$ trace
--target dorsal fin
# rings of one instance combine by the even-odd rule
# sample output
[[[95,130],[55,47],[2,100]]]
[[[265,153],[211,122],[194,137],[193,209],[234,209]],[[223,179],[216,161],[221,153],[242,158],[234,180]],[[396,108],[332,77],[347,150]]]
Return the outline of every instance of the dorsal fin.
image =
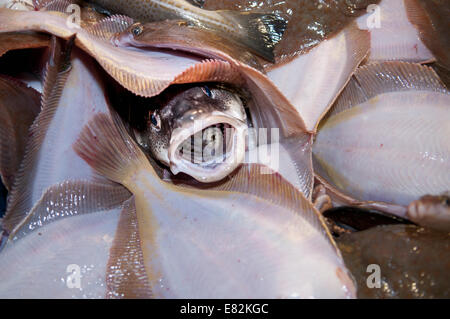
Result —
[[[30,139],[27,145],[25,155],[18,173],[8,200],[8,208],[4,220],[4,228],[10,231],[26,216],[33,205],[31,202],[31,191],[29,186],[33,177],[32,168],[44,139],[48,127],[56,111],[62,91],[70,70],[70,54],[74,39],[69,40],[64,47],[63,40],[52,36],[51,55],[47,64],[44,79],[43,93],[41,97],[41,106],[42,110],[36,119],[30,129]]]
[[[133,19],[127,16],[121,15],[114,15],[104,19],[100,21],[96,24],[85,29],[89,33],[102,39],[109,41],[114,34],[122,32],[126,30],[130,26],[134,23]]]
[[[67,10],[67,9],[73,2],[69,0],[52,0],[47,2],[38,10],[43,11],[55,11],[63,13],[68,13]]]
[[[117,229],[111,249],[106,272],[106,281],[107,289],[106,298],[152,298],[152,292],[145,268],[137,217],[136,215],[135,198],[133,196],[123,204]]]
[[[119,206],[132,195],[121,185],[106,181],[100,182],[76,181],[65,181],[56,185],[49,187],[27,215],[15,228],[10,231],[10,239],[15,240],[22,238],[31,232],[59,219],[78,215],[113,209]]]
[[[411,63],[401,62],[385,62],[366,65],[358,69],[354,74],[351,80],[326,117],[332,116],[362,103],[380,94],[391,92],[412,90],[419,91],[430,91],[446,93],[448,92],[439,77],[433,69],[429,67]]]

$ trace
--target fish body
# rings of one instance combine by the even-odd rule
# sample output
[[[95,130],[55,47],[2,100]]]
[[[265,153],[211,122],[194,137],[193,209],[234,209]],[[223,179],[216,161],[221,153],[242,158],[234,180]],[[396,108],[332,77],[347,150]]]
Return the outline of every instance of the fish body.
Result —
[[[448,18],[450,14],[450,2],[443,0],[405,0],[405,5],[407,9],[409,19],[417,30],[421,40],[434,55],[438,63],[450,71],[450,55],[449,51],[450,43],[450,37],[448,33],[450,26],[449,20]]]
[[[224,60],[206,60],[194,55],[168,53],[167,50],[155,50],[141,49],[136,47],[124,48],[115,46],[109,41],[112,29],[116,32],[122,32],[132,24],[124,23],[123,19],[116,20],[117,15],[109,18],[101,25],[110,31],[105,32],[102,28],[76,29],[69,27],[66,22],[66,15],[56,12],[35,11],[31,12],[0,9],[0,28],[2,32],[9,32],[21,30],[30,30],[47,32],[66,39],[76,33],[76,42],[78,46],[95,58],[100,65],[121,85],[135,94],[144,97],[152,97],[159,94],[171,85],[176,84],[215,82],[221,82],[242,88],[251,94],[251,102],[248,106],[253,126],[256,130],[262,129],[277,130],[279,134],[280,151],[283,159],[279,166],[275,165],[274,169],[283,174],[285,178],[290,179],[308,198],[311,193],[313,180],[310,155],[311,137],[306,130],[304,122],[299,113],[274,84],[264,74],[252,67],[242,63],[238,67]],[[282,173],[282,167],[291,167],[286,172]]]
[[[403,0],[382,0],[378,6],[372,6],[367,9],[368,13],[358,18],[357,21],[359,27],[364,30],[369,30],[371,37],[371,49],[368,58],[368,62],[395,61],[415,62],[422,63],[431,62],[435,59],[433,55],[421,39],[419,32],[415,28],[408,15],[412,14],[413,16],[417,15],[417,11],[413,13],[406,5],[407,3]]]
[[[440,232],[430,229],[413,225],[385,225],[349,234],[341,235],[337,241],[342,252],[346,263],[351,270],[358,286],[358,298],[365,299],[437,299],[441,298],[445,299],[450,297],[448,266],[450,262],[450,235],[446,232]],[[376,280],[368,280],[368,265],[374,267],[370,269],[372,274],[380,273],[380,288],[375,288]],[[373,285],[368,285],[369,281]]]
[[[184,188],[164,182],[159,178],[143,153],[128,135],[120,119],[112,120],[106,116],[97,116],[84,130],[74,148],[97,172],[126,186],[134,195],[134,210],[137,219],[140,241],[146,273],[153,296],[159,298],[304,298],[319,297],[346,298],[354,295],[353,285],[320,216],[311,203],[278,175],[259,174],[259,167],[248,167],[239,171],[234,177],[215,189],[204,190]]]
[[[83,124],[88,121],[91,116],[97,113],[108,112],[108,104],[105,97],[104,86],[91,59],[76,48],[71,56],[70,41],[66,44],[60,39],[53,37],[50,57],[45,69],[44,88],[41,101],[42,108],[31,126],[24,157],[9,196],[7,209],[3,222],[3,229],[7,230],[11,239],[22,237],[31,229],[53,219],[57,214],[54,210],[49,208],[57,201],[48,197],[68,192],[61,189],[57,190],[51,188],[67,181],[78,182],[109,182],[94,176],[91,168],[79,157],[75,154],[69,143],[76,139]],[[43,210],[44,217],[35,213],[43,207],[48,208]],[[40,216],[33,220],[34,224],[29,221],[36,215]],[[64,213],[65,217],[72,213]]]
[[[420,225],[429,227],[445,231],[450,231],[450,192],[446,192],[442,194],[434,196],[430,195],[425,195],[409,204],[408,208],[407,217],[409,219]]]
[[[370,48],[370,36],[368,32],[359,30],[355,24],[351,24],[334,37],[324,40],[306,53],[299,55],[284,63],[275,65],[268,71],[267,75],[296,108],[301,115],[309,131],[316,131],[319,120],[326,113],[345,86],[358,66],[367,55]]]
[[[159,101],[169,94],[168,99],[157,109],[149,112],[147,119],[148,124],[145,130],[141,132],[135,130],[136,137],[141,145],[148,149],[153,156],[171,169],[173,173],[183,172],[202,182],[211,182],[219,180],[225,177],[241,164],[244,158],[247,128],[246,115],[242,101],[236,94],[224,89],[207,85],[181,89],[170,89],[160,96],[154,99],[155,104],[160,105]]]
[[[50,223],[15,242],[9,242],[0,254],[0,265],[2,269],[0,276],[1,283],[0,290],[1,298],[9,298],[62,299],[105,298],[107,288],[106,283],[107,279],[106,272],[109,256],[120,214],[120,208],[95,213],[65,218]],[[76,277],[70,277],[73,273],[81,275],[78,287]],[[64,213],[63,207],[54,207],[58,213]],[[64,202],[70,205],[70,201]]]
[[[405,206],[427,194],[438,195],[450,189],[450,150],[448,140],[450,115],[449,111],[450,95],[432,69],[414,64],[394,62],[369,65],[359,69],[335,105],[320,124],[317,136],[313,146],[315,173],[336,189],[354,199],[368,203],[381,202],[371,208],[380,209],[393,205],[399,216],[407,219]],[[435,216],[438,220],[445,217],[435,209]]]
[[[279,42],[286,27],[286,22],[280,17],[274,14],[267,14],[227,11],[211,11],[202,9],[183,0],[152,0],[148,1],[140,0],[121,1],[109,0],[93,0],[92,2],[97,4],[113,12],[127,15],[141,22],[149,22],[165,20],[185,20],[200,27],[216,31],[242,44],[261,56],[272,62],[274,58],[273,53],[274,46]]]
[[[185,21],[168,20],[154,23],[136,23],[132,25],[126,30],[113,36],[111,40],[116,46],[128,46],[167,49],[184,52],[188,52],[193,54],[215,59],[222,59],[237,64],[240,62],[245,63],[263,72],[262,67],[257,58],[244,47],[239,45],[216,32],[212,32],[206,29],[200,28]]]

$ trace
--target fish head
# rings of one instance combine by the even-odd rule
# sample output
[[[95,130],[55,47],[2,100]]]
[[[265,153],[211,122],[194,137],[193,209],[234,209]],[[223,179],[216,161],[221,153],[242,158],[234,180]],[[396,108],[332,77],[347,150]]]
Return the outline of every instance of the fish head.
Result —
[[[131,25],[126,29],[122,32],[117,33],[111,37],[111,42],[117,46],[142,46],[141,42],[145,41],[146,38],[153,38],[158,35],[162,34],[166,34],[171,32],[176,33],[178,32],[180,27],[194,27],[193,23],[183,20],[166,20],[164,21],[159,21],[156,23],[145,23],[137,22]],[[155,47],[157,45],[154,43]]]
[[[114,45],[119,46],[129,46],[133,44],[134,42],[134,38],[139,36],[143,33],[144,29],[144,25],[140,22],[136,22],[127,28],[125,31],[117,33],[112,36],[110,40]]]
[[[408,207],[407,218],[420,225],[442,230],[446,231],[450,230],[450,192],[446,192],[438,196],[426,195],[417,200],[412,202]]]
[[[164,164],[170,167],[173,174],[186,173],[201,182],[213,182],[223,179],[243,162],[245,154],[247,127],[247,119],[243,103],[238,94],[220,87],[205,85],[191,87],[172,96],[164,106],[156,110],[150,112],[148,120],[148,143],[150,151],[154,157]]]

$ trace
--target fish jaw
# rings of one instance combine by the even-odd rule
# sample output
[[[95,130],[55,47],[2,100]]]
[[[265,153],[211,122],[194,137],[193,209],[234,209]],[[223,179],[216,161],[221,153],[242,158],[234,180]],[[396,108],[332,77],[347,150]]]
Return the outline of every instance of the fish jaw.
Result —
[[[243,162],[245,155],[245,143],[247,132],[247,124],[242,120],[219,111],[213,111],[212,113],[188,123],[176,129],[172,132],[168,154],[170,170],[176,175],[180,172],[185,173],[193,177],[197,180],[205,183],[217,181],[222,179],[229,174]],[[218,126],[222,125],[225,131],[222,138],[226,148],[224,153],[218,153],[224,156],[214,156],[218,145],[212,145],[214,154],[205,162],[203,153],[210,143],[204,148],[202,147],[202,155],[200,159],[194,154],[194,162],[188,159],[181,153],[180,148],[184,151],[189,138],[194,136],[195,144],[197,146],[199,139],[201,143],[212,134],[222,133]],[[203,131],[201,138],[197,135]],[[219,142],[219,146],[223,147],[223,144]],[[217,158],[221,161],[216,162]]]

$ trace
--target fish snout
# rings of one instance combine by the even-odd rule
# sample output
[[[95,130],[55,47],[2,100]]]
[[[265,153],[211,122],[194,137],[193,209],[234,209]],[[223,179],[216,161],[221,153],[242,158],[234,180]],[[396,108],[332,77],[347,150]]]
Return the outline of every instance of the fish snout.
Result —
[[[170,164],[171,171],[175,174],[182,172],[187,174],[201,182],[214,182],[222,179],[232,172],[243,162],[245,154],[245,144],[247,132],[247,124],[243,121],[219,111],[215,111],[209,114],[199,113],[186,114],[194,119],[187,122],[173,130],[171,137],[168,155]]]

